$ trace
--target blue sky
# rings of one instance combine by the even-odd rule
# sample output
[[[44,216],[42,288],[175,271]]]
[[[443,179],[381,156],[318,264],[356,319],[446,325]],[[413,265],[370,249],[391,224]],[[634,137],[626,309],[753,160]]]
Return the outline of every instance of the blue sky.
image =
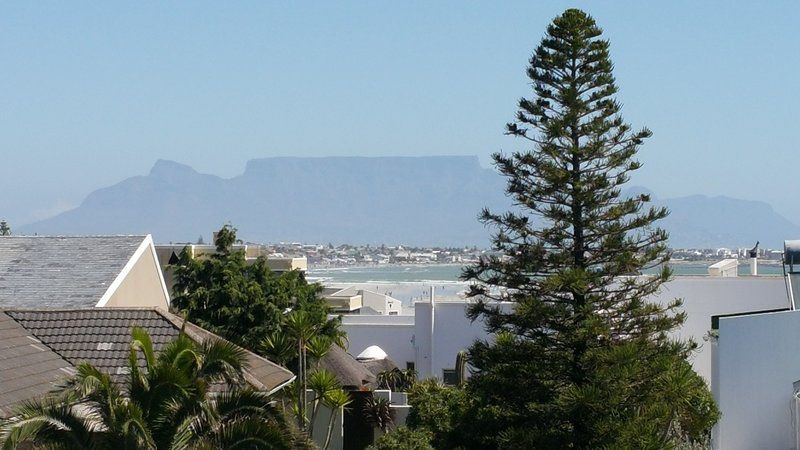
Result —
[[[799,189],[785,168],[795,163],[800,95],[800,38],[796,30],[800,1],[782,2],[611,1],[443,2],[3,2],[0,8],[0,215],[19,225],[77,205],[87,193],[130,176],[146,174],[157,158],[171,159],[191,165],[200,171],[230,177],[241,172],[247,159],[274,156],[478,154],[485,164],[493,151],[522,149],[522,143],[503,135],[503,125],[514,117],[516,99],[530,91],[523,71],[548,22],[567,7],[578,6],[593,14],[611,41],[624,117],[635,126],[649,126],[655,133],[639,155],[644,167],[633,179],[664,197],[703,194],[765,200],[795,222],[800,222]]]

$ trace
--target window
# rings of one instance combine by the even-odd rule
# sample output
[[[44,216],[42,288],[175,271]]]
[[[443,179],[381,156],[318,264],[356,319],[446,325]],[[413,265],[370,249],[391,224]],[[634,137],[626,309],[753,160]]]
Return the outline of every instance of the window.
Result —
[[[443,369],[443,373],[442,377],[444,384],[453,386],[458,384],[458,380],[457,373],[455,369]]]
[[[406,369],[409,370],[415,370],[415,362],[407,361],[406,364]]]

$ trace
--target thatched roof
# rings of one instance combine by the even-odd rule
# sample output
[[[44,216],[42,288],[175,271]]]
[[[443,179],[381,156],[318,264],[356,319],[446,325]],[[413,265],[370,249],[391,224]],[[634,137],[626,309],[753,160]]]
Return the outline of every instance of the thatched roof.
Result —
[[[333,345],[327,355],[320,360],[320,366],[332,372],[343,387],[350,388],[357,388],[365,386],[373,390],[376,386],[376,376],[354,357],[338,346]]]
[[[366,369],[376,376],[382,372],[393,370],[399,368],[394,361],[387,357],[383,359],[363,360],[359,361]]]

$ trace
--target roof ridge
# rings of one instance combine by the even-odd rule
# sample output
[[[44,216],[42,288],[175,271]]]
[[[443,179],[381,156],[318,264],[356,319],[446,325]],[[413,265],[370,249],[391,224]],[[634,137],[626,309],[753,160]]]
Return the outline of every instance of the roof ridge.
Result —
[[[103,238],[126,237],[146,238],[149,234],[108,234],[106,235],[18,235],[0,236],[0,238],[4,239],[25,238]]]
[[[153,311],[158,312],[159,307],[149,307],[145,306],[137,307],[117,307],[99,308],[95,307],[59,308],[45,308],[5,307],[0,306],[0,313],[11,312],[24,312],[47,313],[79,312],[86,312],[90,311],[97,312],[132,311]]]

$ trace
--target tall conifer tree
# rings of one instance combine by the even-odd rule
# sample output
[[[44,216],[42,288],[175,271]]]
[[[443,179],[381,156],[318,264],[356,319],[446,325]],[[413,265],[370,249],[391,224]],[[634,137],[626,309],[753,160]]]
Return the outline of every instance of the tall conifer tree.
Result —
[[[475,446],[502,448],[664,448],[677,442],[703,440],[718,414],[704,381],[685,362],[694,344],[671,340],[669,336],[685,319],[678,300],[660,305],[647,301],[670,276],[667,234],[653,223],[669,214],[666,209],[649,207],[647,195],[625,197],[620,190],[640,164],[635,158],[639,146],[652,134],[646,129],[635,131],[621,117],[607,41],[591,16],[572,8],[553,20],[531,59],[527,73],[532,82],[534,99],[521,98],[515,122],[507,125],[507,133],[529,142],[533,150],[493,156],[496,166],[507,179],[507,193],[516,206],[509,213],[482,212],[482,221],[494,227],[493,248],[498,253],[465,270],[464,279],[477,281],[469,295],[476,300],[469,312],[472,319],[482,318],[497,337],[493,342],[476,342],[468,353],[474,373],[468,386],[477,404],[464,433],[475,432]],[[499,308],[491,300],[511,301],[514,308]],[[655,275],[632,277],[655,267]]]

